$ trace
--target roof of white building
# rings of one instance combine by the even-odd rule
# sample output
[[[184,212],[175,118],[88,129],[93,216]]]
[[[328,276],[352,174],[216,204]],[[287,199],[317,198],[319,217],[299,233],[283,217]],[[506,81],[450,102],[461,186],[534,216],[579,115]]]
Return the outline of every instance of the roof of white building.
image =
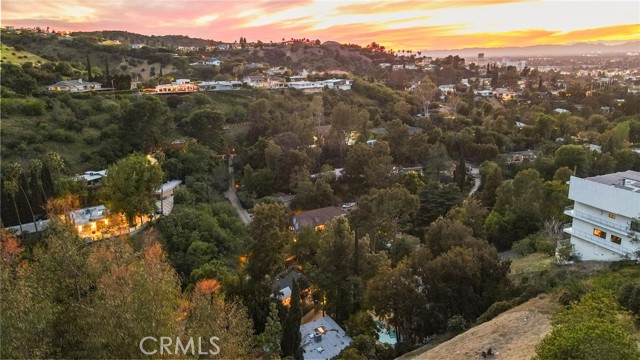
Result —
[[[77,179],[81,179],[81,178],[87,181],[88,182],[99,179],[106,176],[107,172],[106,168],[105,170],[93,171],[88,171],[83,174],[76,177]]]
[[[621,188],[626,189],[640,193],[640,172],[629,170],[627,171],[608,174],[586,178],[586,180],[592,181],[606,185],[615,186]]]
[[[73,220],[76,225],[81,225],[104,218],[108,210],[104,205],[97,205],[99,206],[90,207],[70,212],[69,214]]]
[[[165,192],[169,191],[179,186],[182,182],[182,180],[172,180],[170,181],[165,183],[159,188],[154,192],[157,194],[161,194]]]
[[[339,325],[329,316],[325,316],[317,320],[300,326],[300,330],[302,337],[301,345],[303,349],[303,358],[306,360],[311,359],[318,360],[331,359],[335,357],[345,348],[350,344],[351,339]]]

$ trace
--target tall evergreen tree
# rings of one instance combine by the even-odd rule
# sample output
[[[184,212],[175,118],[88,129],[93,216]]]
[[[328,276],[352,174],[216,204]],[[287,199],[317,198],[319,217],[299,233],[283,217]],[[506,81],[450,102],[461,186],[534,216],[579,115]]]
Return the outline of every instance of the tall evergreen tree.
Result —
[[[109,70],[108,59],[109,58],[105,57],[105,64],[106,68],[105,75],[105,83],[107,87],[109,86],[110,82],[110,75]]]
[[[90,60],[88,54],[86,60],[87,64],[87,68],[88,76],[87,74],[88,81],[91,81],[92,79],[91,65]]]
[[[300,290],[295,278],[293,281],[290,306],[285,319],[282,335],[282,340],[281,344],[283,357],[291,356],[296,360],[304,359],[302,355],[300,325],[302,317],[302,311],[300,303]]]

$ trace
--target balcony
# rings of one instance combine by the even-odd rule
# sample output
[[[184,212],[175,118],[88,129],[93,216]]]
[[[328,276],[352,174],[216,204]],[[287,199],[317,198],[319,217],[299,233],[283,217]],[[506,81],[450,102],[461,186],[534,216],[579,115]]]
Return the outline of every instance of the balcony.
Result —
[[[608,250],[615,252],[622,256],[627,257],[632,257],[634,250],[626,247],[601,238],[589,233],[579,230],[574,229],[571,227],[563,229],[564,232],[571,235],[592,243],[597,245]]]
[[[574,210],[572,205],[565,208],[564,214],[573,218],[579,219],[593,224],[597,224],[602,226],[606,228],[611,231],[615,231],[619,232],[623,234],[631,234],[631,230],[629,226],[623,226],[619,224],[606,220],[601,217],[594,216],[586,213]]]

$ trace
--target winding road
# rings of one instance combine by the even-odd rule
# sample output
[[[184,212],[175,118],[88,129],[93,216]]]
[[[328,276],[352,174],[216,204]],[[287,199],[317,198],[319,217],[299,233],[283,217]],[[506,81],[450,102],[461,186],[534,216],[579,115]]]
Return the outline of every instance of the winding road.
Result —
[[[228,159],[228,169],[230,177],[230,182],[229,189],[223,195],[230,201],[232,205],[236,210],[242,222],[247,226],[252,220],[252,215],[245,209],[241,205],[236,193],[237,191],[235,181],[233,166],[232,167],[234,155],[230,155]]]

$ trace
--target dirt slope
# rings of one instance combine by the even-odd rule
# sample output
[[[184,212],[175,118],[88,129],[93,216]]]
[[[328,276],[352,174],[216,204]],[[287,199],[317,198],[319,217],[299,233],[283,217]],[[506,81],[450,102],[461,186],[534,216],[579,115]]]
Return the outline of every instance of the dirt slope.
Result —
[[[487,358],[492,360],[507,359],[511,360],[524,359],[530,359],[535,353],[535,347],[545,335],[551,331],[550,316],[554,313],[558,306],[557,302],[548,296],[542,295],[500,315],[492,320],[477,326],[456,337],[429,350],[418,349],[401,357],[401,359],[432,360],[463,360],[482,359],[481,352],[491,347],[495,355]]]

